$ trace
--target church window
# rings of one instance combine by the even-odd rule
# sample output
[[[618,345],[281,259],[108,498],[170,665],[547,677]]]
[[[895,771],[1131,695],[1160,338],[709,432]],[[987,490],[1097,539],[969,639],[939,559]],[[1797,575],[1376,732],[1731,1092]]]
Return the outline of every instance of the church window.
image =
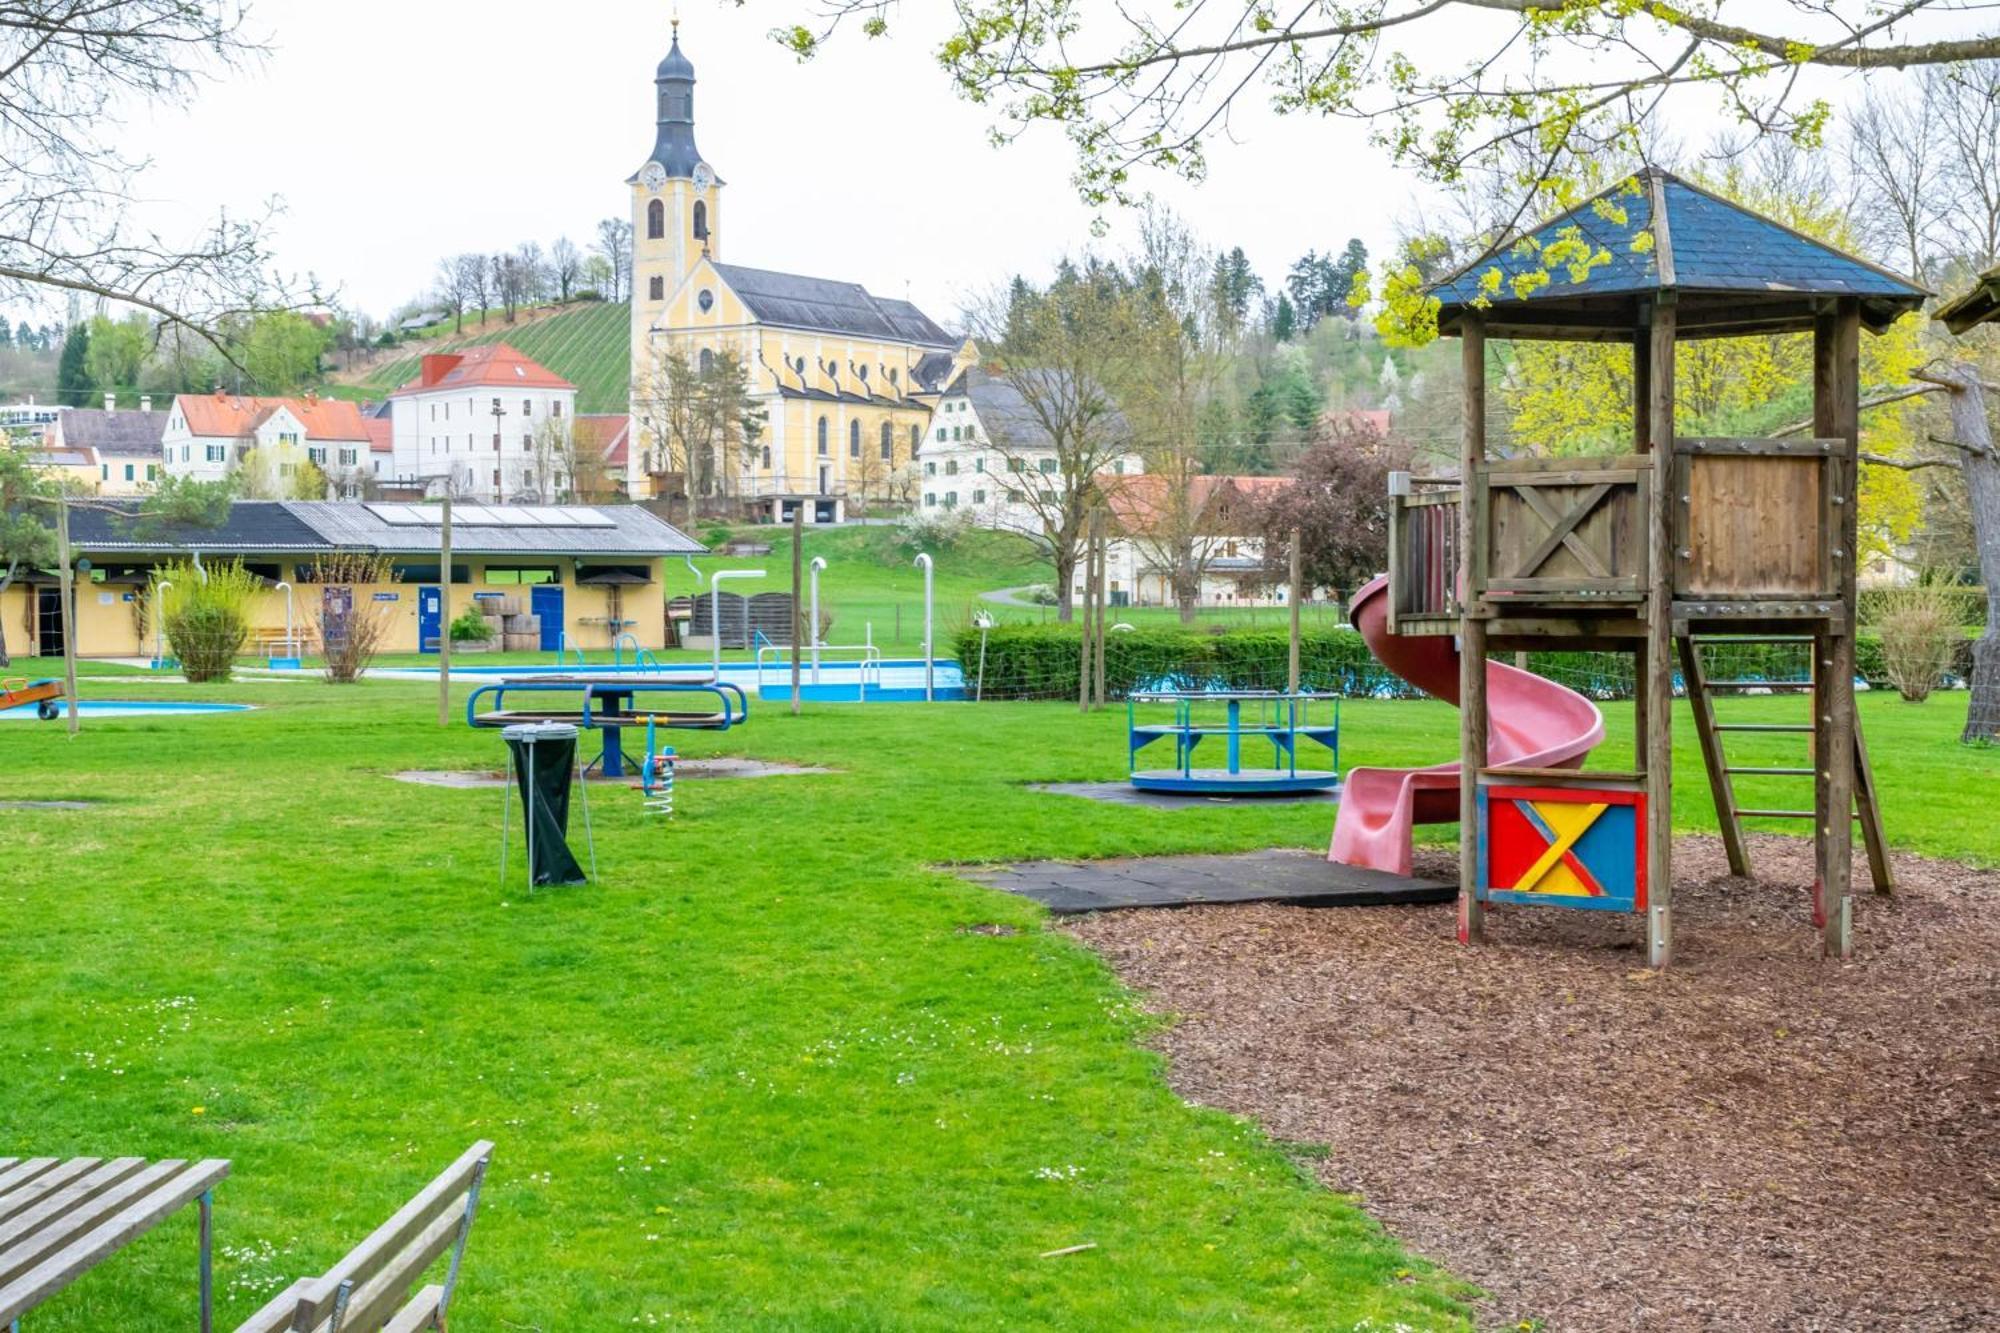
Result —
[[[655,275],[649,279],[649,299],[656,301],[664,300],[664,277]]]
[[[921,426],[913,424],[909,429],[910,452],[914,456],[918,449],[921,437]]]
[[[885,461],[891,460],[893,455],[893,429],[891,423],[885,421],[881,425],[879,447],[880,458]]]
[[[772,452],[770,446],[767,445],[762,447],[761,458],[761,464],[764,469],[769,470],[772,466]]]
[[[665,214],[664,203],[656,198],[647,205],[647,239],[660,239],[664,237]]]
[[[817,425],[817,453],[822,456],[826,456],[829,451],[829,425],[827,417],[823,415],[818,418]]]
[[[712,290],[702,288],[697,297],[697,303],[701,311],[706,313],[713,307],[715,298]]]
[[[706,240],[709,236],[706,203],[698,199],[694,204],[692,212],[692,236],[698,240]]]
[[[700,373],[707,374],[713,369],[714,361],[714,352],[708,348],[701,348],[698,355],[698,369]]]
[[[858,420],[850,421],[849,436],[849,457],[858,459],[861,455],[861,448],[862,438],[861,425]]]

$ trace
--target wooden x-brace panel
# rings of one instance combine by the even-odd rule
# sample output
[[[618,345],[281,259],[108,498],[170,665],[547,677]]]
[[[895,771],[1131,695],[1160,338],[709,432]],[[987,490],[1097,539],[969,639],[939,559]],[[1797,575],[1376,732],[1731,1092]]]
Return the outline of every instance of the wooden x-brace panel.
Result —
[[[1522,563],[1520,569],[1511,577],[1528,578],[1543,565],[1559,546],[1566,547],[1594,578],[1609,578],[1612,573],[1597,553],[1574,532],[1576,528],[1610,493],[1613,487],[1608,483],[1598,483],[1585,492],[1571,509],[1559,516],[1537,486],[1522,486],[1513,489],[1542,520],[1550,525],[1550,531],[1541,543]]]

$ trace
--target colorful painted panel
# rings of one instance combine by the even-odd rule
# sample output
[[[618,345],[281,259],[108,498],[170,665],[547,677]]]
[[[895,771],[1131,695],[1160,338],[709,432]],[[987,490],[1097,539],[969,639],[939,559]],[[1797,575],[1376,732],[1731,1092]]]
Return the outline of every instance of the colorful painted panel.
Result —
[[[1578,787],[1526,787],[1483,785],[1478,792],[1480,896],[1485,901],[1559,905],[1604,910],[1645,911],[1645,795],[1640,791]]]

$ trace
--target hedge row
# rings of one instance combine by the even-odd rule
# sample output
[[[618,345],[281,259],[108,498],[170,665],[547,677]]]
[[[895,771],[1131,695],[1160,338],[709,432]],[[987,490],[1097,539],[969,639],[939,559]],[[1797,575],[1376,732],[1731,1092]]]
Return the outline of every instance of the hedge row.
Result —
[[[1288,677],[1288,636],[1280,631],[1242,630],[1219,633],[1172,628],[1141,628],[1109,634],[1104,658],[1107,695],[1119,699],[1134,689],[1283,689]],[[1076,698],[1081,635],[1077,625],[1001,625],[985,632],[982,670],[981,631],[968,628],[956,634],[954,646],[968,686],[989,699]],[[1418,693],[1385,670],[1353,629],[1320,629],[1301,632],[1301,683],[1310,690],[1349,697],[1413,697]],[[1632,658],[1624,653],[1551,651],[1529,654],[1528,668],[1598,699],[1629,697],[1632,687]],[[1803,645],[1745,644],[1709,650],[1711,679],[1795,681],[1805,677],[1809,664]],[[1887,684],[1879,639],[1865,634],[1857,640],[1857,671],[1871,686]],[[1972,667],[1972,640],[1966,639],[1955,648],[1951,674],[1968,680]]]

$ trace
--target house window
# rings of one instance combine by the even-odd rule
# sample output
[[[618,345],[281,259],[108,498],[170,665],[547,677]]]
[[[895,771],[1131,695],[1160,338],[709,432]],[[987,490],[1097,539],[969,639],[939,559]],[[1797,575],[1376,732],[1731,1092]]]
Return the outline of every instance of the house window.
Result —
[[[308,457],[314,465],[323,467],[327,459],[327,449],[321,445],[307,449]]]
[[[936,497],[934,493],[925,493],[923,502],[926,507],[935,507],[936,501]]]
[[[879,454],[882,461],[890,461],[893,456],[893,429],[891,424],[885,421],[880,426]]]
[[[343,447],[339,451],[338,457],[340,466],[350,468],[356,465],[358,456],[356,449]]]
[[[109,480],[109,464],[100,464],[101,480]]]
[[[985,461],[983,457],[979,457],[974,459],[974,471],[978,473],[984,473],[986,469],[984,465]]]
[[[1009,503],[1018,504],[1023,502],[1024,496],[1022,492],[1018,490],[1009,488],[1004,492],[1005,498]]]
[[[948,459],[945,464],[945,471],[946,475],[954,476],[958,474],[959,470],[958,461],[955,459]]]
[[[951,430],[951,435],[954,442],[960,440],[961,436],[961,428],[957,426],[953,426]]]
[[[562,415],[562,403],[558,400],[551,402],[550,409],[551,417],[559,419]]]
[[[524,416],[532,416],[532,398],[524,398],[521,409]]]
[[[984,489],[975,489],[973,492],[973,504],[983,504],[986,499],[986,493]]]
[[[433,403],[430,406],[430,418],[434,423],[437,419],[437,404]]]
[[[296,464],[289,462],[281,462],[278,467],[278,472],[281,477],[289,478],[295,476],[297,469]]]
[[[1039,460],[1039,471],[1044,474],[1052,475],[1057,472],[1057,460],[1050,457],[1045,457]]]
[[[858,459],[861,455],[861,426],[859,420],[854,420],[850,422],[849,437],[849,457]]]
[[[157,480],[158,469],[156,465],[149,463],[146,468],[146,481],[153,482]]]
[[[936,476],[936,464],[934,460],[927,460],[924,465],[924,476]]]
[[[1011,458],[1007,460],[1008,464],[1008,471],[1018,473],[1025,470],[1025,461],[1018,458]]]
[[[655,275],[649,279],[649,299],[659,301],[664,299],[664,280],[662,276]]]
[[[221,463],[225,461],[225,447],[220,445],[208,445],[205,450],[206,460],[211,463]]]
[[[944,506],[949,509],[957,506],[958,496],[956,491],[946,492],[944,499]]]
[[[829,454],[829,427],[828,418],[822,414],[817,421],[817,452],[821,457]]]
[[[647,228],[646,233],[648,239],[663,239],[665,213],[663,201],[656,199],[647,204]]]
[[[937,430],[937,438],[938,442],[944,442],[947,438],[947,429],[941,426]]]
[[[976,439],[976,428],[974,424],[968,423],[965,427],[965,438],[969,441]]]
[[[709,234],[706,205],[704,201],[697,200],[694,205],[692,213],[692,236],[698,240],[706,240]]]

